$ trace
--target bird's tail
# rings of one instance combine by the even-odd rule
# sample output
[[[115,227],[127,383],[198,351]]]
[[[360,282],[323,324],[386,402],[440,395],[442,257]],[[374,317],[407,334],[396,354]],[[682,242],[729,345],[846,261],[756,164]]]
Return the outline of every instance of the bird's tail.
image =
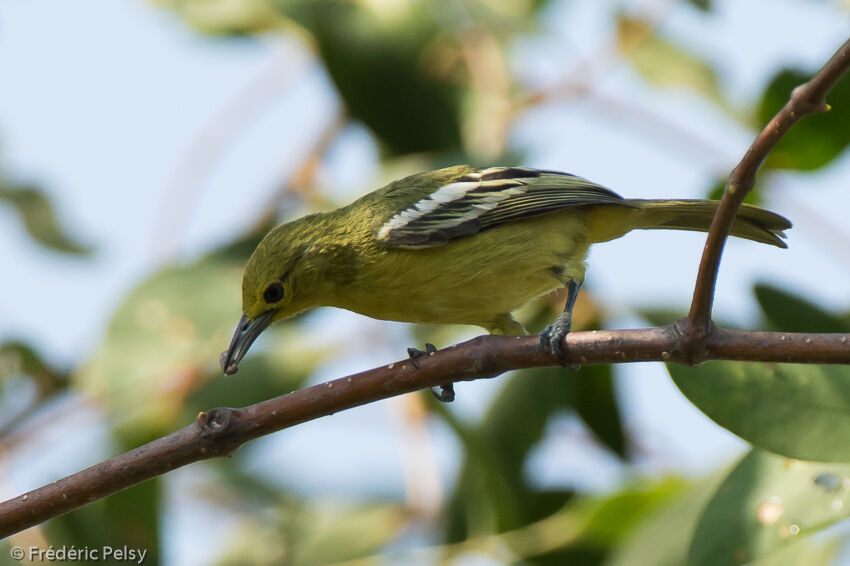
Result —
[[[634,208],[629,221],[630,229],[669,229],[707,232],[720,201],[700,200],[649,200],[631,199],[624,202]],[[791,222],[783,216],[752,205],[745,204],[739,209],[731,230],[731,235],[784,248],[788,247],[783,240],[785,236],[784,231],[792,226]]]

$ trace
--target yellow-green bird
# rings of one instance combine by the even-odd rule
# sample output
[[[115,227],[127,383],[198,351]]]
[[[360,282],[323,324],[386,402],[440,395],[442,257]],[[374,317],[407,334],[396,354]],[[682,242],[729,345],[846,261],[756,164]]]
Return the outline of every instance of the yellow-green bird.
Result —
[[[562,340],[569,331],[573,306],[584,276],[589,245],[615,239],[634,229],[669,229],[707,231],[717,207],[718,201],[625,199],[606,188],[571,174],[519,167],[476,168],[469,166],[456,166],[405,177],[332,212],[312,214],[274,228],[265,236],[248,261],[242,282],[242,316],[228,350],[220,358],[224,373],[233,374],[254,340],[268,325],[314,307],[336,306],[379,319],[426,323],[453,323],[477,325],[494,334],[521,335],[526,330],[510,313],[533,299],[563,286],[569,289],[565,310],[541,335],[541,344],[560,356]],[[732,235],[784,248],[783,231],[792,225],[786,218],[755,206],[743,205],[731,229]]]

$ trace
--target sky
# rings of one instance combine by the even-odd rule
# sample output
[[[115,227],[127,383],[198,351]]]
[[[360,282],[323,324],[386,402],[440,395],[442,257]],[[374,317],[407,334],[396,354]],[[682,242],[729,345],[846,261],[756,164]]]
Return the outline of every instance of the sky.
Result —
[[[0,284],[0,342],[17,338],[34,344],[56,365],[71,367],[85,360],[96,348],[114,309],[141,279],[171,261],[187,261],[235,237],[261,214],[272,190],[293,170],[340,107],[329,81],[308,51],[291,38],[211,39],[194,33],[169,11],[148,2],[5,0],[0,5],[0,166],[11,177],[41,184],[57,206],[63,226],[96,251],[91,258],[72,258],[43,250],[25,235],[14,213],[0,203],[0,256],[7,268]],[[600,100],[548,105],[522,116],[510,142],[527,156],[524,165],[573,172],[634,198],[700,197],[708,174],[728,172],[755,136],[693,94],[650,89],[627,65],[619,65],[599,83]],[[795,221],[786,251],[744,242],[729,242],[721,267],[716,306],[719,316],[741,325],[753,324],[758,312],[750,291],[753,281],[767,281],[798,290],[833,310],[849,310],[848,264],[828,225],[845,226],[850,157],[846,154],[829,168],[811,175],[782,175],[765,204]],[[716,65],[733,101],[753,102],[767,78],[787,64],[811,69],[823,63],[846,37],[848,14],[832,2],[724,0],[707,18],[685,7],[674,9],[663,30]],[[402,490],[404,473],[397,456],[406,439],[394,424],[397,400],[333,416],[252,444],[256,470],[275,469],[280,482],[311,492],[345,493],[354,487],[340,480],[326,454],[310,449],[314,442],[350,444],[367,434],[376,456],[357,460],[353,483],[368,477],[386,478],[375,489]],[[644,326],[632,308],[660,304],[687,310],[704,236],[686,233],[641,232],[593,249],[587,286],[620,327]],[[745,450],[745,444],[709,421],[683,399],[660,364],[634,364],[618,371],[618,391],[631,432],[648,445],[647,470],[704,473]],[[544,33],[511,45],[511,61],[530,87],[554,82],[610,38],[610,12],[621,3],[554,1],[541,16]],[[532,460],[532,474],[543,483],[605,489],[623,480],[604,453],[589,448],[573,418],[558,418]],[[380,176],[375,145],[363,128],[352,126],[331,147],[321,177],[328,193],[343,203],[375,187]],[[318,374],[325,380],[401,358],[407,335],[398,324],[367,320],[349,313],[327,310],[310,323],[356,342],[358,333],[387,335],[387,345],[364,355],[329,361]],[[459,384],[456,412],[475,418],[498,387],[498,380]],[[434,423],[429,430],[438,448],[436,474],[449,478],[458,464],[458,449],[447,430]],[[57,472],[46,464],[43,473],[17,480],[21,490]],[[170,555],[176,564],[204,563],[177,550]],[[564,452],[583,455],[564,467]],[[183,469],[173,482],[187,481]],[[175,510],[172,520],[187,524]]]

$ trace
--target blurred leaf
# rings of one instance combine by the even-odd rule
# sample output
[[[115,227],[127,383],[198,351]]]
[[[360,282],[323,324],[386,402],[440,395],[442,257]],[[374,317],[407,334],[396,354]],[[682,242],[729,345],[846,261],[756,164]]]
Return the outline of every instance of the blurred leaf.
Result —
[[[275,0],[279,9],[312,33],[328,72],[352,116],[366,124],[383,143],[390,155],[428,151],[451,151],[460,149],[460,88],[454,71],[459,65],[444,66],[452,60],[446,50],[452,47],[452,39],[441,34],[428,3],[358,3],[327,0]],[[433,51],[431,45],[441,45],[442,49]]]
[[[721,200],[723,196],[727,182],[727,178],[723,178],[717,180],[711,188],[710,188],[706,197],[711,200]],[[763,201],[762,196],[761,184],[757,182],[753,189],[745,196],[744,203],[751,204],[757,206],[761,206]]]
[[[617,32],[618,46],[623,54],[646,80],[659,87],[677,87],[692,90],[714,101],[723,108],[727,108],[728,104],[720,88],[716,73],[709,64],[657,34],[651,23],[641,19],[621,15],[617,22]]]
[[[674,364],[667,364],[667,368],[674,382],[684,395],[711,419],[756,446],[794,458],[834,462],[850,462],[850,381],[850,367],[833,365],[775,364],[712,361],[695,368],[690,368]]]
[[[294,562],[300,565],[324,565],[373,553],[387,545],[408,523],[409,519],[404,508],[398,504],[364,506],[344,513],[320,513],[303,518]]]
[[[709,12],[712,8],[712,0],[687,0],[689,3],[703,12]]]
[[[785,290],[763,283],[755,285],[754,291],[759,304],[771,327],[775,330],[793,332],[822,332],[835,333],[850,332],[850,321],[840,318],[797,295],[792,294]]]
[[[692,535],[704,507],[715,491],[722,478],[713,476],[671,498],[668,504],[650,514],[629,533],[625,537],[616,549],[608,557],[604,564],[608,566],[681,566],[686,563],[687,554]]]
[[[845,75],[833,88],[827,96],[827,102],[832,104],[832,111],[805,117],[795,124],[768,155],[765,161],[765,167],[784,169],[815,170],[828,164],[845,150],[850,141],[850,75]],[[813,75],[794,70],[783,70],[772,79],[764,91],[757,115],[760,126],[766,125],[788,100],[792,90],[810,79]]]
[[[598,566],[601,562],[603,555],[598,549],[582,547],[580,543],[566,548],[561,548],[525,559],[521,562],[530,566],[561,566],[565,565],[576,566]]]
[[[613,547],[630,535],[631,531],[648,517],[683,494],[690,487],[684,479],[673,476],[648,484],[638,484],[627,487],[621,491],[604,497],[594,509],[587,526],[582,533],[582,539],[587,543],[599,548]]]
[[[151,0],[155,3],[173,9],[194,28],[202,33],[235,35],[256,34],[291,27],[291,22],[279,14],[267,0]]]
[[[447,540],[453,543],[470,537],[513,529],[539,518],[564,504],[569,496],[568,492],[554,492],[532,495],[534,491],[526,483],[523,472],[526,457],[534,445],[541,439],[547,422],[553,412],[572,406],[575,380],[564,374],[570,371],[564,368],[541,368],[520,371],[510,376],[479,426],[466,426],[455,420],[445,408],[439,407],[448,423],[455,429],[466,449],[466,458],[451,500],[448,504]]]
[[[76,384],[102,401],[118,420],[120,434],[126,445],[135,445],[172,429],[187,398],[211,379],[240,380],[245,374],[224,378],[218,366],[219,353],[226,348],[240,312],[240,283],[245,261],[258,242],[261,234],[253,233],[245,238],[188,265],[166,268],[139,285],[116,310],[100,347],[91,360],[77,370],[73,377]],[[294,375],[303,377],[306,367],[315,362],[315,357],[292,359],[292,349],[284,352]],[[290,374],[280,370],[283,391]],[[270,351],[267,355],[280,362],[281,352]],[[280,334],[270,332],[260,340],[266,342]],[[254,354],[263,349],[259,344]]]
[[[745,564],[770,554],[776,550],[824,529],[850,513],[848,497],[850,493],[850,465],[830,465],[792,460],[754,449],[730,473],[706,508],[695,531],[687,564],[713,566]],[[811,564],[808,560],[798,564]]]
[[[136,437],[130,444],[145,440],[148,435],[157,436],[169,428],[172,421],[178,414],[187,395],[196,390],[207,377],[218,372],[218,355],[228,344],[230,334],[240,313],[240,281],[242,266],[212,255],[186,266],[167,268],[141,284],[115,312],[102,345],[92,360],[77,372],[75,379],[81,387],[101,400],[123,422],[122,430]]]
[[[237,528],[231,538],[233,544],[216,564],[222,566],[250,564],[259,566],[266,565],[290,564],[300,566],[320,566],[375,553],[392,541],[407,524],[407,513],[401,506],[390,504],[373,504],[354,507],[320,502],[312,505],[289,505],[273,508],[277,515],[277,520],[269,520],[269,514],[265,513],[262,521],[252,520]]]
[[[22,342],[11,341],[0,344],[0,384],[15,375],[21,375],[29,377],[34,381],[42,396],[46,396],[67,386],[68,376],[65,372],[55,369],[43,360],[40,354],[30,346]]]
[[[130,548],[148,551],[144,562],[145,566],[156,566],[159,562],[158,518],[160,511],[160,502],[161,478],[155,478],[136,485],[130,488],[84,506],[69,513],[50,520],[43,526],[46,538],[55,549],[65,545],[69,548],[74,545],[78,548],[98,549],[102,559],[102,549],[107,546],[121,550],[125,545]]]
[[[575,410],[599,440],[615,453],[622,458],[626,456],[626,441],[614,388],[613,371],[611,365],[596,365],[583,367],[576,374],[576,393]]]
[[[0,180],[0,202],[5,202],[14,208],[20,216],[29,235],[41,244],[56,251],[80,255],[85,255],[91,253],[91,248],[79,244],[60,227],[51,203],[42,191],[34,187],[24,186],[14,187]]]
[[[256,353],[240,362],[238,374],[234,376],[218,377],[205,382],[199,389],[187,397],[184,409],[185,418],[192,418],[201,411],[225,404],[232,407],[242,407],[253,404],[288,393],[302,386],[316,363],[322,358],[323,352],[311,350],[308,344],[301,345],[295,332],[283,332],[278,328],[267,330],[266,343],[270,339],[278,348],[273,347],[271,352]],[[280,356],[274,356],[276,351],[280,352]],[[288,323],[281,323],[285,328]]]
[[[668,325],[687,315],[687,311],[668,307],[643,307],[638,309],[638,315],[650,324],[654,326],[663,326]]]

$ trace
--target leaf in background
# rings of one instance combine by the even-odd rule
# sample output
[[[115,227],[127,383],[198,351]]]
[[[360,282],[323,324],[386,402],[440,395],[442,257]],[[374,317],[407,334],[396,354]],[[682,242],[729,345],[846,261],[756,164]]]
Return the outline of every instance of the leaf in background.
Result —
[[[638,309],[637,314],[644,319],[650,324],[654,326],[663,326],[668,325],[687,315],[687,311],[677,309],[670,307],[654,306],[642,307]]]
[[[703,12],[707,12],[711,11],[712,7],[712,0],[687,0],[689,3],[698,9]]]
[[[692,535],[704,506],[714,493],[722,478],[713,476],[671,498],[669,503],[648,516],[631,531],[624,538],[615,550],[610,554],[605,562],[605,566],[681,566],[686,563],[686,558]]]
[[[637,526],[649,516],[686,492],[690,487],[684,479],[673,476],[648,484],[642,483],[629,486],[618,492],[606,496],[600,501],[582,534],[582,539],[595,547],[606,548],[619,544]]]
[[[722,109],[728,109],[728,104],[720,88],[716,73],[708,63],[658,35],[652,25],[644,20],[621,15],[617,21],[617,30],[618,46],[623,54],[646,80],[655,85],[663,88],[676,87],[691,90],[703,95],[717,103]]]
[[[428,151],[446,151],[459,150],[461,146],[460,123],[460,82],[466,80],[444,70],[444,65],[451,60],[442,49],[438,59],[429,47],[435,44],[451,47],[452,39],[442,35],[428,3],[360,3],[323,0],[277,0],[275,4],[282,13],[296,21],[313,34],[321,56],[350,114],[371,129],[384,145],[389,155]]]
[[[795,124],[768,155],[765,161],[765,167],[782,169],[815,170],[828,164],[844,151],[850,142],[850,79],[850,75],[846,75],[833,87],[826,100],[833,106],[829,112],[807,116]],[[793,89],[809,80],[813,75],[794,70],[783,70],[772,79],[764,91],[757,115],[760,127],[768,123],[787,101]]]
[[[232,35],[255,34],[292,27],[291,22],[279,14],[267,0],[151,0],[156,4],[167,7],[175,11],[199,32],[213,34]]]
[[[452,497],[448,504],[447,542],[456,542],[475,536],[513,529],[540,518],[563,504],[570,494],[566,492],[551,492],[533,495],[534,491],[528,486],[523,474],[525,459],[533,447],[542,437],[547,421],[554,412],[571,407],[573,403],[575,382],[564,368],[540,368],[520,371],[510,376],[478,427],[460,424],[442,405],[437,407],[449,425],[455,429],[466,449],[466,458]]]
[[[296,331],[286,331],[288,323],[280,323],[284,326],[283,333],[279,327],[267,331],[266,343],[271,341],[270,352],[257,353],[245,358],[239,366],[238,375],[223,378],[217,377],[203,383],[199,389],[187,397],[183,410],[185,419],[193,419],[199,412],[218,406],[242,407],[253,404],[288,393],[302,386],[314,367],[323,357],[324,353],[313,348],[299,340],[300,334]]]
[[[728,178],[723,178],[717,180],[714,184],[708,191],[706,197],[711,200],[721,200],[723,196]],[[750,204],[758,206],[762,206],[763,201],[762,194],[762,186],[757,180],[756,184],[750,192],[745,196],[744,203]]]
[[[262,515],[251,519],[235,529],[231,538],[233,542],[231,546],[216,563],[220,566],[291,564],[301,566],[321,566],[376,553],[386,547],[408,523],[408,513],[402,506],[391,504],[370,504],[359,506],[346,506],[327,501],[318,501],[311,505],[278,505],[266,510]]]
[[[694,368],[667,363],[667,368],[675,384],[689,400],[715,422],[756,446],[790,457],[817,461],[850,462],[850,367],[833,365],[775,364],[711,361]]]
[[[30,346],[21,342],[5,342],[0,345],[0,385],[14,375],[23,375],[32,379],[38,388],[41,395],[46,396],[67,386],[68,377],[66,373],[53,368],[43,360],[40,354]]]
[[[835,333],[850,332],[850,322],[834,315],[803,298],[787,291],[761,282],[754,287],[754,292],[761,308],[771,327],[777,331],[800,332],[822,332]]]
[[[53,250],[70,254],[83,255],[91,253],[91,248],[82,245],[77,242],[61,228],[58,222],[52,205],[43,192],[36,188],[26,186],[14,187],[0,180],[0,203],[4,202],[13,207],[20,216],[28,233],[39,243]]]
[[[316,363],[318,354],[293,340],[283,348],[270,348],[263,356],[267,362],[258,364],[250,360],[263,352],[262,344],[281,338],[281,330],[287,324],[279,325],[266,333],[245,363],[245,371],[233,377],[222,377],[218,364],[218,354],[226,348],[241,310],[241,274],[248,256],[256,246],[265,230],[261,229],[188,265],[167,268],[140,284],[115,311],[102,343],[90,361],[79,368],[73,376],[74,383],[101,401],[117,420],[119,434],[127,445],[134,445],[172,430],[188,397],[200,389],[212,378],[245,385],[242,397],[255,399],[254,395],[269,389],[269,385],[247,384],[243,380],[258,378],[254,373],[275,367],[274,375],[280,380],[280,394],[290,390]],[[215,405],[228,404],[226,398],[219,398]],[[198,398],[213,401],[208,394]]]
[[[822,530],[850,514],[850,466],[797,461],[754,449],[730,473],[706,508],[695,531],[687,563],[694,566],[708,566],[744,564],[766,556],[781,548]],[[811,564],[808,560],[798,564]]]
[[[149,435],[158,435],[166,431],[179,412],[187,395],[197,389],[208,377],[217,373],[219,353],[226,348],[231,333],[240,312],[240,283],[242,266],[237,263],[220,259],[214,254],[189,265],[167,268],[141,284],[115,312],[102,344],[91,361],[78,370],[74,377],[79,386],[105,403],[107,408],[123,422],[122,431],[136,437],[130,444],[143,440]]]
[[[148,551],[144,564],[150,566],[159,565],[159,528],[158,521],[160,510],[162,479],[156,478],[144,482],[51,520],[43,525],[47,541],[56,549],[63,546],[81,548],[98,549],[102,560],[102,547],[107,546],[121,550],[125,545],[130,548]]]
[[[615,453],[623,459],[626,454],[626,441],[615,393],[612,365],[595,365],[581,368],[576,374],[575,410],[597,438]]]

